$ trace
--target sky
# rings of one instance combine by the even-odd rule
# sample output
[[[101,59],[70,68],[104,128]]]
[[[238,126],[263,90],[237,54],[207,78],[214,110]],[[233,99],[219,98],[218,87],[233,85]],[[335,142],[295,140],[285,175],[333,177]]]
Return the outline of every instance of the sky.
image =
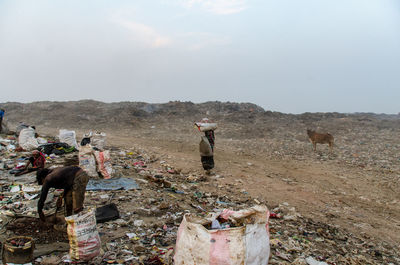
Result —
[[[164,0],[67,0],[0,0],[0,102],[62,101],[92,99],[106,102],[137,101],[160,103],[177,100],[199,103],[209,101],[252,102],[268,110],[289,113],[318,112],[353,112],[400,113],[400,0]]]

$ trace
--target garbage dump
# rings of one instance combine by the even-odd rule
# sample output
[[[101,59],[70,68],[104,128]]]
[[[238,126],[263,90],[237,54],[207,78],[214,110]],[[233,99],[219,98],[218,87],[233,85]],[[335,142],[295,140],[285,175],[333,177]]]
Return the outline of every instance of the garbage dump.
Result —
[[[151,153],[139,147],[134,148],[109,147],[109,152],[114,176],[108,180],[99,177],[95,163],[94,169],[97,175],[92,177],[87,186],[83,215],[93,209],[90,214],[93,249],[88,256],[83,255],[89,264],[174,264],[174,255],[177,262],[191,253],[185,247],[193,245],[189,239],[191,235],[180,234],[179,230],[186,229],[196,219],[208,221],[199,230],[208,241],[201,242],[208,246],[194,253],[209,260],[232,260],[231,256],[232,252],[226,251],[226,243],[221,249],[212,246],[226,236],[236,242],[240,249],[238,259],[250,264],[295,264],[400,264],[398,250],[383,242],[373,242],[364,234],[353,234],[342,228],[305,217],[289,204],[284,202],[278,205],[269,205],[267,201],[254,197],[243,191],[243,184],[239,182],[228,185],[223,183],[224,174],[207,176],[198,170],[184,171],[174,165],[167,155]],[[10,173],[21,161],[25,161],[30,153],[23,150],[15,151],[19,147],[15,136],[7,136],[2,134],[0,140],[0,206],[1,242],[16,236],[31,237],[35,245],[32,264],[46,264],[46,262],[75,263],[80,250],[72,247],[80,246],[70,241],[65,223],[65,211],[64,206],[55,212],[60,190],[54,189],[49,192],[44,207],[44,213],[47,217],[46,223],[41,222],[38,217],[37,208],[41,186],[37,185],[35,172],[18,177]],[[80,165],[80,158],[76,152],[55,153],[46,154],[46,167],[50,168],[68,165]],[[245,223],[236,215],[250,209],[259,210],[263,213],[261,221]],[[254,228],[257,236],[253,241],[247,240],[248,244],[239,243],[246,231]],[[51,142],[59,142],[52,136],[41,136]],[[270,210],[268,215],[263,205],[268,205]],[[99,220],[94,227],[93,216]],[[238,231],[239,236],[228,233]],[[252,243],[264,242],[257,245]]]

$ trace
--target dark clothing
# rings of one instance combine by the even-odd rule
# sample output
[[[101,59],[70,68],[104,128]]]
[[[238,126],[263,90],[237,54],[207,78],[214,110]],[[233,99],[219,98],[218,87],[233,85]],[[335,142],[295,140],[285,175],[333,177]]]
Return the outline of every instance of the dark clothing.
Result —
[[[212,151],[214,150],[215,141],[215,137],[214,132],[213,130],[208,130],[210,131],[205,131],[205,135],[207,138],[210,144]]]
[[[214,161],[213,156],[201,156],[201,160],[202,164],[204,170],[212,170],[210,169],[214,168]]]
[[[215,140],[214,130],[209,130],[204,132],[209,144],[211,148],[211,155],[207,155],[203,154],[201,155],[201,159],[202,165],[204,170],[210,170],[214,168],[214,163],[213,154],[214,150]]]
[[[89,137],[84,137],[81,142],[81,146],[86,146],[84,145],[90,144],[91,140]]]
[[[68,166],[66,167],[62,167],[51,170],[44,180],[38,205],[38,213],[41,213],[43,209],[44,203],[47,197],[48,192],[50,188],[60,189],[64,189],[64,194],[73,189],[74,183],[75,178],[83,172],[82,168],[75,166]],[[86,182],[84,190],[86,189]]]
[[[68,190],[66,194],[64,196],[65,198],[66,216],[69,216],[83,208],[83,204],[85,196],[86,187],[89,179],[89,177],[86,172],[82,170],[82,171],[78,172],[74,180],[73,184],[72,189]]]
[[[5,111],[2,109],[0,109],[0,132],[2,132],[2,123]]]

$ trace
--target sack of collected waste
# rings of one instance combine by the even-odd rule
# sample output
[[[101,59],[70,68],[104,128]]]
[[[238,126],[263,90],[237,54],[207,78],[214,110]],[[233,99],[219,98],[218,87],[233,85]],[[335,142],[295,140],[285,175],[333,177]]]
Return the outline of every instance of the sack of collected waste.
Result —
[[[97,171],[102,175],[104,179],[109,179],[112,177],[113,171],[110,154],[108,150],[104,151],[95,151],[94,153],[96,158],[97,164]]]
[[[199,131],[204,132],[206,131],[213,130],[217,129],[217,123],[212,123],[208,118],[204,118],[199,122],[195,122],[195,126],[197,127]]]
[[[93,150],[91,146],[89,145],[81,146],[81,147],[79,151],[79,166],[87,173],[89,177],[98,177],[98,174],[96,168],[96,163],[95,158],[93,154]]]
[[[187,265],[194,264],[198,265],[221,264],[240,265],[244,264],[249,265],[264,265],[268,263],[270,252],[268,224],[269,212],[266,206],[257,205],[251,208],[239,211],[234,211],[226,209],[216,214],[212,214],[205,218],[200,218],[192,214],[185,214],[178,230],[174,260],[174,265]]]
[[[78,145],[76,139],[76,135],[75,131],[66,130],[64,129],[60,129],[59,132],[59,138],[60,142],[66,143],[70,146],[74,147],[77,149],[78,149]]]
[[[36,138],[35,137],[35,129],[31,128],[33,127],[27,127],[29,128],[22,129],[20,132],[18,140],[19,146],[25,150],[29,151],[32,150],[37,149],[39,146],[39,144]]]
[[[200,155],[203,156],[213,156],[213,151],[210,144],[208,138],[204,136],[202,136],[200,141],[199,146]]]
[[[100,132],[96,132],[98,133],[93,134],[91,138],[91,142],[90,142],[93,148],[94,147],[100,150],[104,150],[104,148],[106,144],[106,133]]]
[[[70,248],[69,254],[71,259],[77,261],[88,261],[100,254],[101,244],[100,238],[97,230],[95,213],[94,209],[90,209],[89,211],[70,216],[65,218],[67,225],[67,231],[69,240]]]
[[[11,132],[10,131],[6,121],[4,119],[1,124],[0,132],[3,134],[7,134]]]
[[[16,135],[19,136],[21,131],[24,129],[29,128],[29,126],[21,122],[20,122],[18,126],[16,128]]]

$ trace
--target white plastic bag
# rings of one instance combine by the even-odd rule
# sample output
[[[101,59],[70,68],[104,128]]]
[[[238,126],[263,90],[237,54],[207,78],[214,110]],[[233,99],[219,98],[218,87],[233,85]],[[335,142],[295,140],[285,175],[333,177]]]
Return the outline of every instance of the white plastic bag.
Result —
[[[78,149],[78,146],[76,140],[76,135],[75,131],[66,130],[64,129],[60,129],[59,132],[59,138],[60,142],[65,143],[66,143],[70,146],[72,146]]]
[[[195,122],[195,126],[199,129],[199,131],[203,132],[211,130],[216,130],[217,128],[217,123],[215,123],[211,122],[208,118],[204,118],[199,122]]]
[[[86,146],[81,146],[79,152],[79,166],[87,173],[89,177],[98,177],[98,174],[96,170],[96,163],[92,148],[90,145],[84,145]]]
[[[48,142],[45,138],[39,137],[37,139],[39,145],[45,144],[49,143]]]
[[[83,261],[88,261],[100,254],[101,243],[99,235],[97,230],[95,213],[94,209],[90,209],[89,211],[70,216],[65,218],[68,225],[67,228],[68,237],[69,239],[70,249],[69,253],[72,260]]]
[[[211,265],[221,265],[225,264],[234,265],[267,265],[270,253],[268,224],[269,214],[267,207],[263,206],[256,206],[240,211],[236,211],[225,210],[212,218],[206,219],[201,219],[189,214],[185,215],[179,228],[177,237],[174,260],[174,265]],[[204,224],[212,222],[218,215],[228,219],[228,218],[239,221],[245,225],[242,226],[224,229],[207,230],[204,226]]]
[[[104,148],[106,144],[106,134],[101,132],[100,132],[93,134],[91,138],[91,145],[94,147],[98,148],[100,150],[104,150]]]
[[[18,140],[19,146],[28,151],[38,148],[39,145],[37,140],[35,137],[35,131],[33,128],[29,127],[29,128],[22,129],[20,132]]]
[[[104,178],[105,179],[109,179],[112,177],[113,171],[110,155],[108,150],[100,152],[99,151],[95,151],[95,155],[98,167],[98,171]]]

